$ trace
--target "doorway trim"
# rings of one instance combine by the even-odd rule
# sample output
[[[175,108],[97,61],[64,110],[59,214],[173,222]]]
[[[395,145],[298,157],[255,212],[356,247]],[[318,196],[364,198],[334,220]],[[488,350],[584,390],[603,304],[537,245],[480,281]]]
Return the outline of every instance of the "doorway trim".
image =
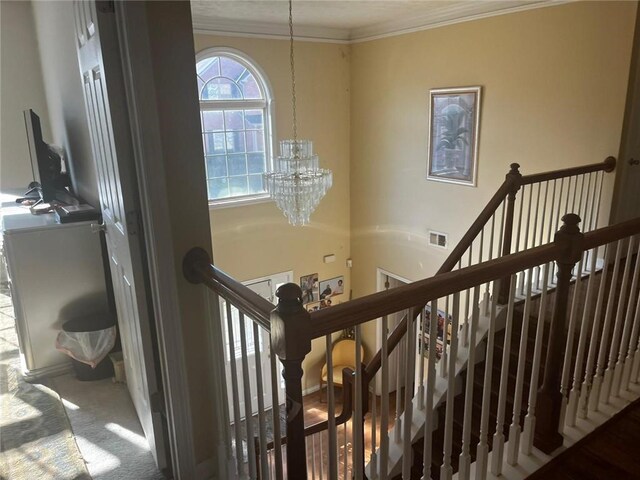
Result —
[[[151,64],[147,17],[144,2],[116,2],[115,11],[122,56],[122,64],[140,199],[140,220],[144,228],[148,271],[155,317],[163,392],[163,397],[155,400],[164,404],[167,420],[171,463],[174,477],[178,480],[198,478],[196,463],[192,418],[178,290],[175,274],[175,254],[168,211],[166,174],[163,163],[156,160],[163,157],[161,135],[157,117],[157,105],[153,68]]]

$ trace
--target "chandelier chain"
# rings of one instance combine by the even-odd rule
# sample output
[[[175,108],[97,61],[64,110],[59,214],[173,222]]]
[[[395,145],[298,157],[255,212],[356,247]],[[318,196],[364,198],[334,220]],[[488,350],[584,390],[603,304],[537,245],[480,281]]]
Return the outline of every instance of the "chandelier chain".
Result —
[[[294,47],[293,25],[292,6],[292,0],[289,0],[289,23],[290,45],[290,63],[292,82],[292,102],[293,124],[293,138],[294,142],[297,142],[297,129],[296,106],[296,89],[295,70]]]

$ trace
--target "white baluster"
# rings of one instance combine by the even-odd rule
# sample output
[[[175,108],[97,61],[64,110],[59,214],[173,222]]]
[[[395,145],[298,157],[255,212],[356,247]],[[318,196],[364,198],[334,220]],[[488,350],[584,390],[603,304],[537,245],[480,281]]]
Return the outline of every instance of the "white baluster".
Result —
[[[423,308],[420,314],[418,343],[419,357],[418,389],[418,410],[424,410],[424,399],[425,391],[424,393],[425,359],[424,343],[425,333],[425,309]]]
[[[519,197],[520,205],[518,219],[517,233],[515,239],[515,245],[513,249],[512,247],[511,253],[518,253],[521,249],[520,241],[521,237],[521,232],[523,217],[523,209],[525,201],[525,192],[527,188],[527,185],[523,185],[521,189]],[[528,186],[529,190],[532,186]]]
[[[431,301],[431,311],[429,329],[429,339],[427,369],[427,384],[425,400],[425,414],[424,431],[423,454],[423,480],[429,480],[431,476],[432,446],[433,442],[432,439],[434,423],[434,398],[436,374],[436,370],[435,366],[436,360],[437,338],[437,318],[438,304],[437,300]],[[434,322],[434,311],[436,316],[436,320]],[[445,332],[442,336],[446,335],[446,327]]]
[[[377,406],[376,383],[376,377],[374,376],[371,382],[372,395],[371,418],[371,446],[370,469],[370,480],[377,480],[377,455],[376,451],[377,447]]]
[[[512,415],[512,421],[509,431],[509,444],[507,452],[507,463],[515,466],[518,462],[519,446],[521,430],[520,420],[522,409],[522,401],[524,385],[525,368],[527,357],[528,334],[531,311],[531,297],[533,278],[533,269],[529,269],[526,276],[526,293],[524,310],[522,322],[518,361]]]
[[[441,469],[440,478],[446,480],[451,480],[453,473],[453,469],[451,463],[453,435],[453,418],[454,412],[455,382],[456,378],[455,371],[455,365],[457,357],[458,339],[458,327],[460,315],[460,293],[454,293],[452,303],[451,336],[451,341],[449,359],[449,371],[446,402],[443,463]],[[438,313],[431,311],[431,322],[438,322]],[[443,344],[446,338],[443,332]]]
[[[387,478],[388,470],[389,446],[388,424],[389,410],[389,375],[388,340],[388,316],[383,316],[381,322],[382,333],[381,358],[381,404],[380,435],[380,465],[379,474],[381,479]]]
[[[256,372],[256,385],[258,408],[258,421],[260,445],[260,463],[261,477],[267,479],[269,470],[268,468],[267,449],[266,426],[264,405],[262,365],[260,346],[260,333],[258,324],[253,322],[253,331],[254,357]]]
[[[396,443],[400,443],[402,438],[402,430],[403,424],[401,415],[403,405],[401,392],[403,375],[402,374],[402,352],[404,352],[404,345],[406,338],[406,334],[400,341],[396,347],[396,353],[395,351],[396,361],[396,396],[394,434],[394,440]]]
[[[231,304],[225,300],[228,337],[229,337],[229,360],[231,375],[231,380],[233,404],[234,428],[235,436],[236,458],[238,473],[241,474],[243,470],[244,457],[242,445],[242,438],[239,399],[239,393],[236,364],[234,333],[234,328],[231,308]]]
[[[280,403],[278,395],[280,378],[277,369],[277,360],[270,339],[270,359],[272,406],[273,435],[274,447],[274,452],[272,460],[275,480],[283,480],[283,463],[282,454],[281,435],[280,412]]]
[[[443,378],[447,378],[448,368],[448,362],[449,348],[450,348],[444,340],[449,328],[449,314],[450,310],[449,305],[449,296],[445,296],[445,303],[443,333],[443,338],[442,353],[441,357],[438,361],[440,368],[440,374]],[[431,312],[431,318],[433,318],[433,312]]]
[[[537,393],[539,382],[539,378],[542,361],[542,349],[544,341],[544,327],[546,319],[548,299],[548,285],[550,265],[548,263],[543,266],[542,279],[543,283],[536,329],[536,336],[532,361],[532,369],[528,399],[528,411],[525,417],[522,437],[521,448],[522,453],[526,455],[530,455],[533,447],[533,440],[535,428]]]
[[[630,296],[627,305],[624,328],[614,377],[613,388],[616,396],[627,390],[628,383],[628,379],[630,375],[630,365],[625,360],[625,353],[628,353],[631,342],[631,336],[633,324],[635,301],[636,296],[638,292],[638,279],[640,272],[639,263],[636,257],[634,272],[630,292]],[[635,240],[635,236],[629,239],[630,249]],[[625,365],[628,373],[625,380]]]
[[[638,296],[633,323],[633,329],[632,331],[627,354],[624,364],[622,387],[626,390],[628,390],[632,382],[635,383],[637,376],[637,370],[634,375],[633,366],[634,368],[634,360],[636,356],[636,350],[640,332],[640,293],[636,291]],[[636,274],[640,267],[640,261],[636,256]],[[630,307],[631,305],[633,302],[630,302]]]
[[[355,325],[355,335],[356,351],[355,358],[356,362],[355,375],[355,402],[352,438],[353,436],[353,468],[355,475],[355,480],[363,480],[364,474],[363,468],[364,452],[363,440],[364,436],[363,411],[362,405],[363,401],[362,380],[362,355],[361,350],[362,342],[360,329],[360,325]]]
[[[577,353],[576,354],[576,362],[574,368],[572,389],[569,395],[568,405],[565,417],[565,423],[569,426],[574,426],[576,421],[579,398],[580,398],[580,387],[584,372],[583,369],[583,364],[586,346],[589,341],[588,335],[589,331],[589,321],[591,320],[592,300],[595,290],[596,276],[595,269],[597,258],[597,248],[591,255],[591,270],[587,287],[586,296],[586,301],[581,305],[583,309]],[[576,297],[578,302],[582,302],[582,299],[578,298],[577,285],[574,295],[574,301],[572,305],[572,315]],[[591,343],[596,343],[594,336]],[[579,263],[583,263],[585,256]],[[579,268],[579,276],[581,272]]]
[[[599,351],[597,348],[597,342],[593,341],[590,345],[587,362],[585,379],[581,393],[581,400],[582,408],[578,409],[582,419],[587,417],[587,411],[594,412],[598,410],[598,406],[603,373],[606,343],[603,339],[608,337],[608,328],[605,322],[601,335],[599,335],[602,318],[602,311],[604,304],[604,299],[609,269],[609,260],[610,247],[608,244],[605,248],[603,257],[604,261],[604,266],[600,276],[598,295],[592,328],[591,339],[601,338]],[[597,262],[597,248],[594,254]],[[592,375],[594,364],[596,367],[595,371]]]
[[[563,368],[561,379],[561,387],[562,403],[560,419],[560,425],[564,424],[567,405],[567,398],[570,381],[571,363],[572,365],[575,332],[578,321],[579,314],[578,309],[584,306],[580,293],[582,285],[582,279],[583,261],[581,257],[578,263],[576,280],[573,289],[573,296],[569,316],[569,322],[565,350]]]
[[[257,470],[254,445],[253,429],[252,400],[250,384],[248,356],[247,351],[247,341],[245,329],[245,318],[243,313],[239,311],[239,324],[240,330],[242,371],[243,389],[243,393],[245,414],[246,442],[248,456],[249,474],[250,478],[255,478],[257,475]],[[257,346],[254,345],[254,352]]]
[[[322,480],[324,479],[324,471],[323,473],[324,467],[323,442],[323,432],[319,432],[319,450],[320,454],[319,471],[319,478]]]
[[[333,380],[334,376],[334,371],[332,357],[332,339],[330,334],[325,337],[326,353],[327,375],[327,383],[328,423],[328,474],[331,479],[337,478],[338,474],[337,441],[337,433],[335,421],[335,399],[334,384]]]
[[[459,459],[459,478],[464,480],[470,478],[470,474],[471,456],[470,451],[473,405],[473,398],[475,363],[476,339],[479,318],[480,286],[474,287],[473,306],[473,311],[470,322],[468,359],[467,366],[465,393],[464,414],[462,440],[462,450]]]
[[[534,244],[538,246],[543,244],[544,231],[545,225],[546,211],[548,195],[549,185],[548,180],[545,184],[545,190],[542,211],[540,218],[540,222],[539,237],[537,242],[538,243]],[[539,291],[540,285],[540,266],[534,267],[535,289]],[[538,212],[539,200],[536,207],[536,218],[538,218]],[[534,235],[535,238],[535,232]]]
[[[615,305],[615,294],[617,289],[615,287],[619,273],[619,268],[623,251],[621,241],[616,242],[616,253],[613,274],[611,280],[603,330],[598,359],[598,363],[596,375],[594,378],[594,390],[598,390],[598,397],[594,402],[601,402],[607,404],[610,390],[611,375],[607,378],[603,371],[606,364],[607,347],[610,345],[609,338]],[[606,278],[603,276],[601,282],[605,283]],[[597,407],[592,410],[598,411]]]
[[[533,199],[533,193],[534,185],[530,185],[529,192],[528,206],[527,211],[526,228],[524,236],[524,245],[523,250],[529,249],[529,234],[531,219],[531,214]],[[524,294],[525,272],[520,272],[518,280],[518,290],[521,295]],[[534,234],[532,238],[535,243],[535,219],[534,221]]]
[[[624,320],[624,313],[626,302],[627,289],[630,271],[630,267],[633,255],[633,241],[630,240],[629,243],[621,287],[618,289],[614,279],[611,285],[611,291],[617,291],[618,297],[617,311],[615,320],[614,331],[607,370],[605,372],[605,379],[603,385],[604,403],[608,403],[610,396],[617,397],[619,388],[622,371],[622,365],[615,365],[619,350]]]
[[[489,422],[491,399],[492,371],[496,328],[497,305],[498,301],[498,293],[500,289],[500,280],[494,280],[492,289],[493,293],[491,305],[489,329],[487,334],[486,347],[485,366],[483,384],[483,391],[480,433],[476,457],[476,479],[483,480],[487,479],[488,465],[488,454]]]
[[[511,275],[508,309],[506,324],[501,371],[501,378],[498,401],[498,406],[496,426],[496,433],[494,434],[492,455],[491,470],[494,475],[500,475],[502,471],[505,438],[503,429],[504,429],[505,414],[507,397],[509,368],[511,339],[513,326],[515,289],[516,285],[516,275]]]
[[[408,324],[406,336],[407,337],[406,350],[405,375],[404,415],[403,450],[402,474],[403,479],[410,480],[412,454],[411,445],[412,447],[411,429],[413,417],[413,391],[412,387],[415,376],[415,363],[416,359],[415,348],[415,329],[414,318],[408,310],[406,314]]]

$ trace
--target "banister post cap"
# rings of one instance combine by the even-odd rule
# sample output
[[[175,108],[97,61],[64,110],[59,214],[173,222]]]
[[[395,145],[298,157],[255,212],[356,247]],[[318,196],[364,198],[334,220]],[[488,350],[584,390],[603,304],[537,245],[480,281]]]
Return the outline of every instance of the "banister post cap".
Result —
[[[563,224],[559,231],[555,233],[554,240],[555,243],[562,246],[564,250],[562,257],[558,259],[558,263],[573,265],[578,262],[582,255],[583,251],[584,235],[580,230],[578,225],[582,221],[577,214],[569,213],[562,217]]]
[[[207,251],[200,247],[194,247],[186,253],[183,259],[183,274],[189,283],[199,284],[203,281],[197,269],[211,265],[211,257]]]
[[[511,168],[509,173],[515,173],[519,174],[520,172],[519,173],[520,164],[516,163],[512,163],[510,164],[510,168]]]
[[[281,360],[295,360],[302,361],[311,350],[310,321],[310,316],[303,304],[303,292],[299,285],[292,283],[287,283],[277,288],[276,295],[279,300],[276,308],[271,314],[271,334],[273,349]]]
[[[302,305],[302,297],[303,293],[301,288],[299,285],[292,283],[287,283],[280,286],[275,293],[278,298],[280,302],[287,303],[297,303]]]
[[[617,162],[615,157],[611,156],[608,156],[604,161],[605,167],[604,171],[608,173],[613,171],[615,169],[616,163]]]

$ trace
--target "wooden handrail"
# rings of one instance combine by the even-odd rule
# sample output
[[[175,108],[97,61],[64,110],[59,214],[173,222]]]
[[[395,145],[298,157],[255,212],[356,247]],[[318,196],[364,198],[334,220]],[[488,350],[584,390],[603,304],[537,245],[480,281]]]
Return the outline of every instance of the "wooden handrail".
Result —
[[[311,313],[312,327],[311,338],[316,338],[384,316],[411,308],[428,301],[455,293],[541,265],[555,260],[562,247],[552,243],[536,247],[503,257],[401,286],[394,289],[376,293],[325,309]],[[640,233],[640,217],[611,226],[604,227],[584,234],[585,250],[593,248]]]
[[[522,177],[521,185],[525,185],[563,178],[573,176],[600,171],[611,172],[615,169],[616,163],[616,159],[610,155],[602,162],[597,163],[584,166],[574,167],[548,172],[527,175]]]
[[[451,271],[459,261],[480,232],[484,227],[491,217],[502,203],[508,194],[514,187],[514,178],[507,176],[507,178],[492,197],[454,249],[436,273],[436,275]]]
[[[188,252],[183,261],[183,271],[188,281],[198,284],[204,284],[234,305],[240,311],[258,324],[267,331],[271,331],[270,313],[276,308],[273,304],[213,265],[207,252],[197,247]]]

